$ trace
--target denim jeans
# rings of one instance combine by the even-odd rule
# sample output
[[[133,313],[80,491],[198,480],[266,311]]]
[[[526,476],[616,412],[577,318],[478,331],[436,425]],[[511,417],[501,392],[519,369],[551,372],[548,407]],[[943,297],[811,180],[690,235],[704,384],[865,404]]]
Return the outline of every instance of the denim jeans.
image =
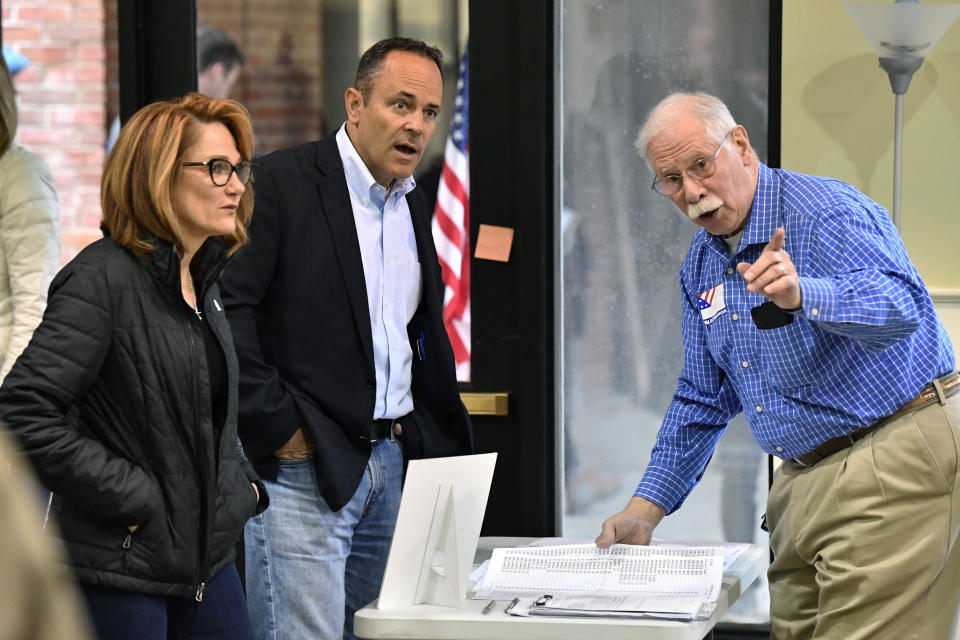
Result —
[[[222,570],[209,582],[202,602],[198,603],[193,598],[155,595],[84,583],[80,585],[98,640],[128,640],[132,638],[139,640],[253,640],[253,633],[239,577],[235,566],[231,564]]]
[[[372,452],[360,484],[352,498],[340,511],[332,512],[318,492],[312,459],[281,461],[277,482],[265,481],[271,502],[268,509],[248,522],[245,530],[247,595],[256,638],[260,640],[326,640],[353,639],[353,613],[378,597],[398,511],[401,492],[402,454],[398,442],[382,439],[373,443]]]

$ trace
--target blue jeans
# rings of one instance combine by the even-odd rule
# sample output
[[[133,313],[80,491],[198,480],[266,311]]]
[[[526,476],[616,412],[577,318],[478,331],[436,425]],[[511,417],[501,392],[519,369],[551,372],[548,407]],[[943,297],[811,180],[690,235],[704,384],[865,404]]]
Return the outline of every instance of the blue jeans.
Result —
[[[98,640],[173,640],[253,640],[253,633],[239,577],[235,565],[231,564],[222,570],[209,582],[202,602],[198,603],[193,598],[147,594],[85,583],[80,585]]]
[[[281,461],[277,482],[265,481],[271,502],[268,509],[248,522],[245,529],[247,597],[256,638],[260,640],[353,640],[353,613],[378,597],[399,507],[402,473],[402,453],[398,443],[384,439],[375,442],[361,482],[351,500],[338,512],[331,511],[318,492],[312,459]]]

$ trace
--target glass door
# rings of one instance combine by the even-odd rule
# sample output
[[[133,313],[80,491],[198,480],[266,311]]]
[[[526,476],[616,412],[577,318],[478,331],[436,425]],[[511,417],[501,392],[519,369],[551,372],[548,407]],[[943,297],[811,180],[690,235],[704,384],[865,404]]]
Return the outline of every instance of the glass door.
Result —
[[[762,160],[768,156],[768,88],[770,3],[765,0],[561,0],[558,5],[559,166],[560,302],[562,315],[561,350],[563,474],[562,532],[566,537],[596,537],[603,519],[623,508],[637,486],[675,386],[683,359],[680,325],[679,267],[696,229],[671,201],[650,190],[652,175],[632,145],[649,110],[667,93],[678,90],[711,92],[726,101],[737,121],[745,126]],[[679,511],[663,520],[656,535],[670,539],[769,543],[758,525],[766,498],[767,462],[741,417],[729,426],[702,481]],[[756,585],[730,614],[741,622],[764,622],[767,618],[766,583]]]

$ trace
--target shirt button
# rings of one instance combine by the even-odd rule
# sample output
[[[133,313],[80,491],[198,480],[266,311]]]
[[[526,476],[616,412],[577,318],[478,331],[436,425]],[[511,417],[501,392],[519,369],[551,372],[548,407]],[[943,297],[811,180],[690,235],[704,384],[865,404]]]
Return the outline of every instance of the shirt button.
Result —
[[[749,365],[748,361],[741,361],[742,367],[747,368]]]
[[[384,303],[385,308],[389,309],[390,307],[390,303]]]
[[[736,321],[739,319],[739,315],[735,313],[733,313],[731,317],[732,319],[732,320]]]
[[[817,308],[813,308],[812,310],[811,308],[811,314],[812,316],[816,316],[819,314],[819,310]]]
[[[781,446],[777,446],[776,449],[777,452],[783,452],[783,448]]]
[[[733,274],[734,273],[734,269],[732,267],[728,267],[726,271],[728,275],[729,274]]]
[[[758,404],[755,408],[755,410],[757,413],[761,413],[762,411],[762,407],[759,405]]]

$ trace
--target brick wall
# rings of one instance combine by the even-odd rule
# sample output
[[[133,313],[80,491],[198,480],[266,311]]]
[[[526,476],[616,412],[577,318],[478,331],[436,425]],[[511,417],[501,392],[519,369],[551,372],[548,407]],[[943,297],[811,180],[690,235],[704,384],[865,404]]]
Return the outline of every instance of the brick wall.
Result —
[[[17,140],[21,145],[43,157],[50,166],[56,182],[60,204],[63,249],[62,258],[64,262],[92,240],[101,237],[98,228],[100,218],[99,185],[104,156],[106,111],[105,84],[104,11],[103,0],[2,0],[3,42],[30,58],[30,65],[17,75],[14,82],[19,95],[19,126]]]
[[[117,23],[117,0],[2,0],[3,41],[29,57],[32,63],[15,78],[20,108],[19,143],[43,157],[52,168],[60,197],[64,263],[99,235],[99,189],[107,131],[119,109]],[[197,0],[197,24],[218,26],[233,37],[248,60],[232,96],[246,105],[253,117],[257,154],[320,138],[343,119],[342,107],[329,116],[323,112],[324,87],[322,30],[324,11],[343,7],[328,0]],[[344,52],[344,63],[353,71],[357,51]],[[442,148],[442,132],[437,143]],[[333,87],[338,94],[344,87]]]
[[[230,96],[242,102],[251,112],[256,136],[256,153],[260,154],[321,137],[325,124],[322,119],[322,84],[320,74],[322,58],[321,28],[324,0],[197,0],[197,24],[215,26],[230,35],[244,54],[247,63]],[[103,0],[105,15],[107,100],[108,122],[119,112],[116,13],[116,0]]]
[[[46,159],[54,174],[61,206],[62,262],[69,260],[80,248],[100,237],[99,187],[107,130],[119,109],[117,29],[117,0],[2,0],[3,41],[28,57],[32,63],[16,77],[20,122],[18,143]],[[217,26],[234,37],[248,61],[232,95],[251,110],[257,138],[256,151],[261,153],[322,136],[321,32],[322,0],[198,0],[197,22]]]
[[[323,132],[322,105],[322,50],[321,35],[323,0],[197,0],[197,24],[216,26],[233,37],[246,58],[246,65],[231,97],[240,101],[250,110],[254,125],[257,154],[320,138]]]

